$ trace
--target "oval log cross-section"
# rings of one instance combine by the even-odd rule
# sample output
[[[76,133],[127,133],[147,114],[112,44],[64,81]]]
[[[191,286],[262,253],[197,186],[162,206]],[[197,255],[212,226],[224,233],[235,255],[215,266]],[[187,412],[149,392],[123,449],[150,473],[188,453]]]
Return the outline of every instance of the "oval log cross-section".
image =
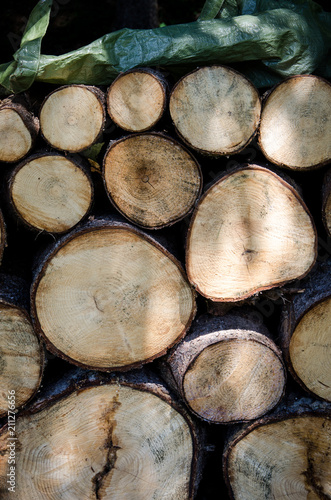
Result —
[[[128,369],[151,360],[163,354],[184,335],[195,313],[195,297],[181,266],[165,249],[143,233],[126,224],[94,220],[84,228],[76,231],[56,245],[55,250],[47,257],[33,286],[32,307],[37,329],[43,335],[50,350],[74,363],[105,370]]]
[[[30,318],[26,309],[29,302],[29,287],[24,281],[12,276],[1,274],[0,279],[0,402],[0,417],[8,416],[10,411],[16,410],[27,403],[37,391],[40,385],[44,366],[44,351],[37,336],[34,332]]]
[[[210,188],[199,201],[191,220],[186,249],[186,266],[189,279],[201,294],[215,301],[227,302],[242,300],[262,290],[266,290],[303,276],[307,274],[315,262],[317,237],[313,220],[306,206],[294,188],[270,170],[256,165],[245,166],[225,175]]]
[[[131,135],[112,143],[105,156],[103,173],[106,191],[116,208],[126,217],[137,225],[152,229],[156,229],[170,225],[185,217],[192,208],[201,192],[202,182],[202,177],[199,165],[190,153],[177,142],[161,134],[151,133]]]
[[[105,119],[105,98],[103,93],[98,88],[84,85],[70,85],[61,87],[57,89],[48,95],[42,105],[40,113],[40,124],[42,135],[49,144],[57,149],[72,152],[79,152],[91,146],[98,138],[103,130]]]
[[[331,402],[331,260],[330,259],[319,264],[300,284],[300,292],[287,300],[284,304],[280,331],[283,351],[290,371],[299,384],[313,395]]]
[[[15,435],[16,441],[10,439],[11,435],[6,425],[0,432],[0,495],[2,500],[10,500],[13,495],[10,482],[10,459],[14,449],[16,474],[14,497],[20,500],[48,500],[59,498],[66,500],[111,500],[133,499],[138,500],[192,500],[195,478],[195,461],[197,452],[193,426],[185,411],[164,397],[159,386],[149,383],[144,385],[136,381],[125,383],[114,379],[113,383],[94,384],[88,387],[68,388],[66,393],[54,396],[16,418]]]
[[[331,160],[331,84],[322,78],[312,75],[298,75],[287,79],[276,86],[266,99],[262,110],[259,137],[259,142],[264,155],[275,164],[296,170],[308,170],[325,164]]]
[[[234,154],[240,151],[249,143],[256,133],[260,118],[261,106],[260,98],[257,90],[249,80],[239,73],[229,68],[221,66],[212,66],[200,68],[183,77],[172,90],[169,103],[171,117],[178,133],[188,145],[204,153],[217,156]]]
[[[67,231],[77,224],[88,212],[91,206],[93,197],[93,185],[89,171],[78,156],[70,158],[56,153],[46,153],[32,156],[15,168],[11,175],[9,186],[11,201],[16,212],[24,222],[33,228],[38,230],[58,233]]]
[[[191,410],[199,417],[208,422],[225,424],[229,423],[252,420],[265,414],[279,402],[284,393],[286,377],[286,372],[281,352],[269,337],[268,331],[255,321],[244,316],[237,314],[230,314],[215,319],[206,315],[195,321],[190,331],[162,362],[161,366],[167,378],[167,372],[164,368],[170,369],[173,379],[176,383],[174,389],[178,391]]]
[[[166,105],[166,96],[167,86],[162,75],[155,71],[148,68],[138,68],[120,74],[114,81],[110,87],[107,94],[107,106],[108,112],[113,121],[123,129],[132,132],[140,132],[145,131],[153,127],[162,116]]]
[[[39,121],[28,108],[28,104],[22,96],[11,96],[0,102],[0,161],[5,162],[17,162],[27,155],[32,148],[39,132]]]
[[[276,412],[259,420],[237,432],[228,441],[224,455],[223,470],[228,484],[231,499],[240,500],[281,500],[285,499],[298,500],[328,500],[331,496],[331,432],[330,405],[319,408],[318,404],[307,398],[297,398],[293,407],[283,405]]]

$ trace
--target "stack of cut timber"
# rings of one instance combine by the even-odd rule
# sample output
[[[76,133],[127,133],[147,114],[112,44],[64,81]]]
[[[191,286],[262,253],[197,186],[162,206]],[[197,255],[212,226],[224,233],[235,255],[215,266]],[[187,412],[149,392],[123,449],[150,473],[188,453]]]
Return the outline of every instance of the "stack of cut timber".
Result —
[[[105,89],[79,84],[62,86],[38,95],[38,106],[30,107],[28,96],[10,96],[0,104],[1,215],[0,220],[0,388],[0,498],[41,499],[213,500],[218,497],[236,500],[331,499],[331,364],[330,231],[331,83],[313,75],[293,76],[262,95],[248,79],[230,67],[216,65],[193,70],[171,87],[155,68],[136,68],[122,74]],[[15,426],[8,416],[14,406]],[[23,255],[25,281],[21,281]]]

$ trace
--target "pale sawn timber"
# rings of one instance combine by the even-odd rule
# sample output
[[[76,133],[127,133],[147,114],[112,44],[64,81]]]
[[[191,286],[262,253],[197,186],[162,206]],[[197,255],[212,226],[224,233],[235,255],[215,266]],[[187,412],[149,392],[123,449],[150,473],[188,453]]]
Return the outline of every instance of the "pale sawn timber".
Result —
[[[88,213],[92,205],[94,189],[89,168],[78,155],[66,155],[50,152],[31,155],[21,163],[11,172],[8,186],[9,188],[10,200],[15,212],[24,223],[35,230],[56,233],[61,233],[69,230],[81,221]]]
[[[261,103],[258,91],[248,79],[236,71],[227,67],[214,65],[216,66],[198,68],[179,80],[171,92],[169,106],[171,117],[179,136],[191,147],[202,153],[218,156],[235,154],[245,148],[256,134],[259,123],[261,110]]]
[[[91,86],[74,84],[60,87],[49,94],[45,99],[41,107],[40,114],[40,124],[41,132],[45,140],[53,147],[60,150],[76,153],[86,149],[96,142],[102,133],[105,123],[105,97],[103,92],[99,88]]]
[[[227,482],[231,500],[281,500],[289,498],[293,500],[328,500],[331,496],[331,404],[293,394],[289,394],[273,412],[252,423],[233,431],[229,428],[229,434],[223,457],[223,466],[224,476]]]
[[[174,347],[168,355],[160,361],[161,369],[167,381],[180,395],[193,413],[201,419],[211,423],[227,424],[252,420],[260,417],[277,405],[284,394],[286,378],[286,371],[281,352],[272,339],[267,329],[252,316],[252,310],[239,310],[217,318],[208,315],[204,315],[195,320],[189,332],[178,345]]]
[[[295,170],[308,170],[319,167],[329,162],[331,158],[331,84],[322,78],[314,75],[298,75],[289,78],[277,85],[268,95],[263,106],[259,131],[259,143],[262,151],[266,158],[277,165]]]
[[[326,261],[321,263],[300,282],[300,292],[284,301],[280,332],[282,347],[289,370],[298,383],[313,396],[321,398],[331,402],[331,270],[331,262],[330,258]]]
[[[317,236],[313,219],[303,200],[293,186],[271,170],[257,165],[250,164],[226,173],[207,190],[197,203],[189,226],[186,249],[186,269],[189,280],[199,293],[212,301],[229,302],[243,300],[259,292],[282,285],[292,280],[301,278],[307,274],[314,264],[317,256]]]
[[[195,295],[178,260],[153,238],[129,224],[109,218],[100,220],[92,218],[58,241],[41,262],[32,287],[31,305],[35,328],[43,337],[49,350],[75,364],[108,371],[115,370],[127,370],[141,365],[162,355],[184,336],[195,314]]]
[[[56,498],[67,500],[123,499],[134,500],[193,500],[201,473],[203,449],[202,435],[184,408],[169,392],[162,381],[150,373],[134,371],[128,374],[105,377],[98,373],[79,370],[61,379],[25,411],[16,417],[15,435],[17,439],[15,453],[16,464],[15,499],[20,500],[50,500]],[[13,492],[8,490],[10,449],[8,445],[10,435],[7,425],[0,430],[0,495],[3,500],[13,498]]]
[[[137,68],[122,73],[116,78],[109,88],[107,94],[107,109],[110,116],[115,123],[124,130],[131,132],[142,132],[150,129],[159,121],[163,114],[167,103],[167,95],[168,87],[164,77],[160,72],[147,68]]]
[[[202,174],[199,164],[187,149],[171,138],[163,134],[151,133],[133,134],[111,143],[104,157],[103,175],[106,192],[114,205],[124,216],[137,225],[151,229],[158,229],[173,224],[186,216],[192,209],[201,193],[202,185]]]
[[[44,349],[33,329],[32,323],[28,312],[29,302],[29,287],[22,279],[4,274],[0,274],[0,401],[0,417],[7,416],[26,404],[35,394],[40,387],[44,366]]]
[[[39,132],[39,121],[30,110],[29,102],[21,95],[14,95],[0,101],[0,161],[12,163],[19,161],[29,153],[33,147]]]

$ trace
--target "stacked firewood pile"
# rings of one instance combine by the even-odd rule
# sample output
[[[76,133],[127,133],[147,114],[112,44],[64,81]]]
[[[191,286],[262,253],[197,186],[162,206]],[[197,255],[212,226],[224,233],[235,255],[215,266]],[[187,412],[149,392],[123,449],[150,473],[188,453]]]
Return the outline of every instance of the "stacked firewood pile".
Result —
[[[53,88],[35,84],[29,94],[9,96],[0,103],[0,153],[2,185],[0,307],[0,375],[1,379],[0,498],[37,499],[210,499],[218,497],[248,500],[331,498],[331,271],[330,246],[331,214],[331,84],[314,75],[293,76],[261,94],[246,77],[231,68],[217,65],[195,69],[172,85],[158,71],[143,67],[123,73],[106,89],[77,84]]]

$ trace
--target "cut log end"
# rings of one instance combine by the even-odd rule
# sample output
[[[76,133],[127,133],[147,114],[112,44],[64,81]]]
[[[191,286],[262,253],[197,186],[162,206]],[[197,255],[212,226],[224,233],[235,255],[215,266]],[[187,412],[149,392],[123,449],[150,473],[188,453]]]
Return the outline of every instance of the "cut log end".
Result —
[[[14,394],[14,405],[16,409],[25,404],[36,392],[40,385],[43,365],[43,354],[38,340],[34,332],[30,321],[25,313],[18,308],[0,302],[0,338],[1,342],[0,363],[0,385],[2,390],[0,394],[0,416],[8,415],[8,396]]]
[[[15,102],[15,97],[4,100],[0,105],[0,161],[12,163],[20,160],[27,155],[33,146],[37,135],[39,131],[39,121],[20,103]]]
[[[37,326],[50,344],[50,349],[77,364],[105,370],[126,369],[143,364],[163,354],[184,335],[195,313],[195,303],[194,294],[179,264],[148,239],[132,228],[105,227],[80,233],[74,237],[69,237],[45,265],[35,285],[34,315],[37,320]]]
[[[38,230],[59,233],[69,230],[79,222],[89,211],[93,196],[93,185],[88,171],[80,166],[77,161],[55,154],[45,154],[32,157],[16,168],[11,177],[10,188],[11,201],[16,211],[26,224]]]
[[[200,193],[202,182],[200,167],[194,158],[177,142],[160,134],[149,134],[133,135],[112,144],[105,157],[104,164],[104,178],[106,190],[111,200],[122,214],[137,225],[148,228],[160,228],[174,223],[183,218],[193,207]]]
[[[191,282],[203,296],[219,302],[242,300],[260,291],[275,287],[307,274],[316,260],[316,232],[313,220],[302,200],[292,187],[271,171],[255,165],[251,165],[227,174],[209,189],[197,204],[190,224],[186,253],[187,273]]]
[[[328,499],[331,495],[331,466],[330,459],[331,437],[331,420],[324,416],[305,415],[290,418],[257,427],[232,446],[227,459],[226,473],[231,487],[231,498],[238,500],[245,500],[249,498],[256,500],[265,500],[290,498],[294,500],[309,499],[313,500]]]
[[[299,322],[292,335],[289,347],[289,352],[292,366],[297,375],[307,388],[313,393],[326,400],[331,401],[331,372],[330,367],[331,345],[331,297],[313,306],[303,317]]]
[[[59,88],[47,96],[41,108],[40,115],[40,125],[42,134],[47,142],[52,146],[60,150],[72,152],[79,152],[89,147],[95,142],[102,132],[105,120],[104,99],[102,92],[98,89],[93,87],[81,85],[72,85]]]
[[[331,158],[331,89],[330,83],[317,76],[309,75],[302,75],[290,78],[276,86],[267,98],[262,111],[259,136],[260,146],[265,156],[275,164],[296,170],[307,170],[321,166],[329,162]]]
[[[16,418],[16,432],[17,440],[15,463],[17,471],[15,493],[20,500],[55,498],[71,499],[76,498],[113,499],[134,498],[138,500],[191,499],[192,466],[195,451],[190,426],[182,414],[161,398],[150,392],[118,384],[107,384],[102,386],[80,389],[45,407],[41,411]],[[9,432],[4,428],[0,440],[0,455],[1,499],[11,499],[12,493],[8,491],[9,457]]]
[[[187,144],[201,152],[216,156],[233,154],[240,151],[248,144],[255,134],[260,120],[261,104],[258,92],[252,84],[246,78],[230,68],[218,66],[200,68],[187,75],[179,81],[173,90],[170,97],[170,113],[174,124],[179,134]]]
[[[107,99],[107,104],[108,112],[113,121],[123,129],[132,132],[140,132],[148,130],[154,126],[162,116],[166,105],[166,87],[162,77],[157,72],[146,69],[135,69],[122,74],[115,80],[108,90]]]
[[[229,338],[208,347],[197,357],[188,370],[185,375],[183,386],[185,397],[193,411],[206,420],[219,423],[226,423],[251,420],[260,417],[276,405],[283,394],[285,381],[285,370],[281,360],[275,351],[266,346],[255,334],[255,338]]]

